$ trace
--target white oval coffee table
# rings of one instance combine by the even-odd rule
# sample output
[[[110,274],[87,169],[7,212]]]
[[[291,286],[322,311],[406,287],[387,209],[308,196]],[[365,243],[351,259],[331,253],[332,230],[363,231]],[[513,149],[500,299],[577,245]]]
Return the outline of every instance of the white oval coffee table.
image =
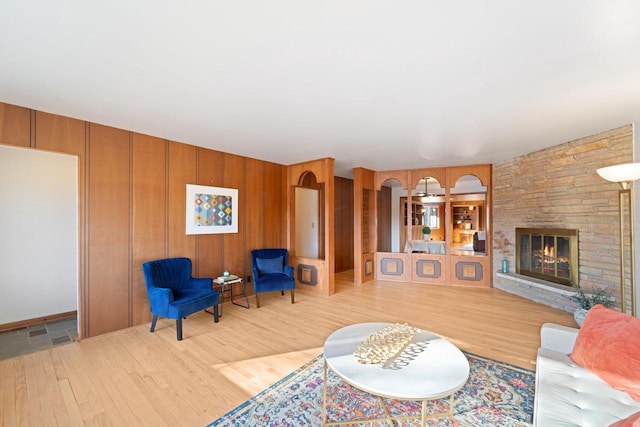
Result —
[[[326,339],[324,347],[325,367],[323,397],[323,425],[352,424],[356,421],[391,421],[391,416],[374,420],[348,420],[344,422],[326,422],[327,368],[333,370],[342,380],[359,389],[380,397],[404,400],[422,401],[421,423],[424,427],[427,418],[446,415],[452,418],[454,407],[454,394],[464,386],[469,376],[469,364],[465,355],[455,346],[444,338],[426,331],[418,330],[410,342],[401,353],[384,364],[361,364],[354,356],[354,352],[360,343],[373,333],[392,325],[391,323],[363,323],[345,327],[334,332]],[[450,407],[448,413],[426,414],[427,401],[450,396]]]

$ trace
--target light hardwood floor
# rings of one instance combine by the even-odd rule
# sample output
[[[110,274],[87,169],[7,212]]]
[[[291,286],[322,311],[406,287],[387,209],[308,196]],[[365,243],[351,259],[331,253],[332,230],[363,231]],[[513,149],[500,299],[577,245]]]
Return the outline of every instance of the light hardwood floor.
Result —
[[[288,294],[273,293],[262,296],[260,309],[255,309],[255,298],[250,298],[250,310],[226,303],[220,323],[214,324],[210,315],[201,312],[184,321],[184,341],[176,341],[175,321],[160,319],[154,334],[148,332],[149,323],[48,350],[0,362],[0,426],[94,426],[205,426],[319,354],[326,337],[335,330],[349,324],[372,321],[403,322],[444,336],[465,351],[493,358],[534,370],[541,323],[552,322],[574,326],[572,315],[498,290],[437,286],[377,281],[360,286],[352,284],[352,273],[340,273],[336,280],[336,295],[329,297],[321,296],[303,286],[296,289],[296,303],[292,305]]]

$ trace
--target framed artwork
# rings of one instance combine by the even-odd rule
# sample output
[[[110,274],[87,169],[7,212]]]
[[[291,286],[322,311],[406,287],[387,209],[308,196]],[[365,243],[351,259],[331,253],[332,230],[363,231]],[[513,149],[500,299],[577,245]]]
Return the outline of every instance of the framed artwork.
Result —
[[[238,233],[238,190],[218,187],[186,184],[186,234],[205,234]]]

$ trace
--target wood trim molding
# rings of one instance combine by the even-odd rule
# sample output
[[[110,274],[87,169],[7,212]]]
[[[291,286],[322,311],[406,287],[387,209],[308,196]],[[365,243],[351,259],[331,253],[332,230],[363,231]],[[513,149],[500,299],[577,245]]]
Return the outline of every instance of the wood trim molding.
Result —
[[[10,331],[23,328],[34,325],[57,320],[75,317],[77,316],[77,311],[76,310],[72,311],[55,314],[49,315],[8,323],[0,325],[0,332]]]

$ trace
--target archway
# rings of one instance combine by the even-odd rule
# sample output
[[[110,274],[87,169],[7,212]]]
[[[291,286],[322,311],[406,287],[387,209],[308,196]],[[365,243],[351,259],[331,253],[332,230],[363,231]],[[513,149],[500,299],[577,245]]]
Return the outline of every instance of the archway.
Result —
[[[290,253],[290,263],[296,270],[296,284],[311,286],[315,290],[329,296],[335,292],[334,225],[334,194],[333,159],[321,159],[288,166],[287,170],[288,218],[288,232],[287,247]],[[312,228],[311,224],[302,213],[309,206],[299,206],[296,200],[300,198],[311,200],[317,200],[317,207],[312,208],[317,214],[317,222]],[[307,230],[311,239],[317,238],[317,254],[313,251],[307,252],[306,243],[301,243],[309,238],[297,242],[297,235]],[[298,220],[305,222],[298,230]],[[300,250],[298,245],[305,245],[305,249]]]

